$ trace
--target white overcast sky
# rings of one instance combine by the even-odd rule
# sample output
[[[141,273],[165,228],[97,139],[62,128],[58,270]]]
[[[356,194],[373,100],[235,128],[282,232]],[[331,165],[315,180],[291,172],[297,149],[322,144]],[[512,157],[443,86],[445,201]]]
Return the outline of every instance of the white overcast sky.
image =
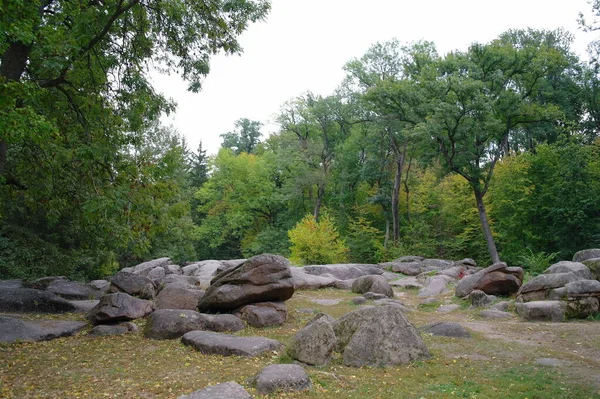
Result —
[[[252,25],[239,39],[244,51],[240,56],[215,56],[211,62],[211,71],[205,80],[201,93],[190,93],[185,90],[186,84],[176,76],[153,76],[155,87],[178,103],[177,112],[164,120],[187,137],[189,147],[195,151],[200,140],[209,154],[217,152],[221,141],[220,134],[233,130],[234,121],[242,117],[260,121],[266,126],[262,130],[264,137],[277,128],[272,121],[284,102],[309,90],[316,94],[329,95],[340,84],[344,76],[343,65],[353,58],[360,58],[372,44],[394,38],[408,43],[420,40],[434,41],[440,55],[455,49],[464,50],[473,42],[486,43],[506,30],[521,28],[551,29],[562,28],[574,34],[576,38],[573,49],[583,57],[588,42],[597,37],[600,33],[585,34],[578,30],[577,19],[580,11],[591,16],[591,7],[586,0],[322,0],[273,0],[271,11],[266,20]]]

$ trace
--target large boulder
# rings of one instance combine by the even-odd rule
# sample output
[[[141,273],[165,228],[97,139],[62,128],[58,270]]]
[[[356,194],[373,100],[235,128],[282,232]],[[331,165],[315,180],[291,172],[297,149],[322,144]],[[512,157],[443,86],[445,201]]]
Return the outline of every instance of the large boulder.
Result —
[[[248,304],[252,304],[257,302],[284,301],[292,297],[294,290],[293,280],[288,261],[283,257],[277,255],[263,254],[251,258],[237,267],[226,270],[214,278],[198,306],[198,310],[215,312],[232,310]]]
[[[162,309],[154,312],[149,316],[144,330],[144,334],[147,338],[158,339],[170,339],[179,338],[189,331],[200,330],[204,330],[206,326],[207,322],[203,315],[195,311],[191,310]]]
[[[366,264],[331,264],[327,265],[310,265],[303,268],[306,273],[319,276],[324,275],[328,275],[340,280],[346,280],[355,279],[367,275],[379,275],[383,274],[383,270],[376,265]]]
[[[582,262],[591,259],[596,258],[600,258],[600,248],[596,248],[594,249],[588,249],[579,251],[574,254],[573,258],[573,262]]]
[[[287,306],[282,302],[260,302],[253,304],[244,306],[236,310],[233,314],[250,325],[251,326],[259,328],[271,326],[278,326],[283,324],[287,319]]]
[[[42,341],[54,339],[59,337],[70,336],[80,331],[86,327],[87,323],[78,321],[36,320],[38,321],[26,321],[16,318],[0,316],[0,342],[10,343],[18,340],[25,341]]]
[[[84,300],[98,298],[100,295],[99,291],[94,289],[89,285],[80,282],[65,280],[67,279],[55,279],[47,286],[46,290],[66,299],[75,300]]]
[[[210,285],[215,276],[216,271],[223,268],[223,262],[216,260],[205,260],[195,264],[195,269],[190,270],[192,276],[194,276],[201,281],[201,287],[206,288]]]
[[[588,267],[584,264],[579,262],[561,261],[550,266],[543,274],[569,273],[570,272],[574,274],[579,278],[584,280],[593,279],[592,273]]]
[[[177,399],[253,399],[251,395],[240,385],[235,382],[231,381],[229,382],[223,383],[212,386],[193,392],[188,395],[181,396]]]
[[[415,328],[406,318],[400,309],[394,306],[380,306],[360,309],[347,314],[335,322],[333,326],[337,341],[336,350],[342,353],[344,365],[356,367],[369,366],[378,367],[393,366],[430,358],[430,354]]]
[[[447,291],[447,279],[443,277],[449,277],[447,276],[434,276],[426,279],[423,287],[419,290],[418,295],[420,297],[429,297],[441,295]]]
[[[579,280],[573,282],[567,283],[564,287],[553,290],[549,297],[551,299],[559,299],[565,301],[566,305],[566,317],[571,318],[586,318],[594,315],[599,312],[600,302],[600,282],[596,280]]]
[[[561,301],[531,301],[533,302],[521,303],[516,303],[516,309],[519,316],[523,319],[529,321],[563,322],[565,316],[566,304]]]
[[[220,332],[236,332],[242,330],[246,328],[246,324],[239,318],[231,314],[221,314],[215,315],[207,314],[203,314],[206,320],[206,324],[205,329],[209,331]]]
[[[87,313],[86,317],[93,325],[114,323],[120,321],[128,321],[143,317],[153,312],[153,304],[151,301],[135,298],[125,293],[114,293],[102,297],[97,305]]]
[[[553,290],[564,286],[568,283],[579,280],[579,279],[574,273],[567,273],[541,274],[533,278],[521,287],[517,294],[517,300],[523,302],[538,301],[548,299]]]
[[[390,262],[384,265],[390,265],[392,271],[397,273],[401,273],[410,276],[416,276],[422,273],[423,269],[423,264],[419,261],[415,262]]]
[[[369,275],[365,276],[362,276],[353,281],[352,288],[352,292],[362,294],[369,292],[385,295],[386,296],[392,298],[394,297],[394,293],[391,287],[387,281],[383,276],[375,275]]]
[[[485,307],[491,305],[496,298],[496,297],[492,295],[488,295],[484,292],[479,290],[474,290],[468,296],[471,303],[471,308]]]
[[[442,336],[456,338],[471,338],[471,334],[463,326],[458,323],[454,322],[435,322],[426,325],[418,329],[420,332],[437,336]]]
[[[332,317],[325,314],[319,314],[293,336],[287,350],[288,355],[293,359],[309,365],[325,365],[329,363],[336,343],[336,339],[333,327],[335,321]]]
[[[77,311],[77,307],[68,301],[50,292],[26,288],[0,288],[0,311],[7,312],[22,312],[45,313],[55,313],[72,312]]]
[[[200,300],[203,296],[205,292],[195,287],[191,287],[186,285],[176,284],[168,284],[162,288],[156,297],[155,302],[155,309],[182,309],[195,310],[197,307]]]
[[[492,265],[482,270],[471,275],[466,276],[460,280],[456,286],[455,293],[456,297],[465,297],[474,290],[480,290],[490,295],[510,295],[517,292],[521,286],[523,279],[523,270],[519,267],[508,267],[505,263],[501,262]]]
[[[290,269],[292,274],[293,282],[295,290],[306,289],[308,290],[313,289],[319,289],[324,288],[333,287],[338,279],[333,277],[323,276],[314,275],[306,273],[302,267],[291,267]]]
[[[130,322],[121,322],[123,323],[109,324],[105,324],[97,325],[91,329],[87,336],[97,337],[104,336],[123,335],[121,334],[137,332],[138,328],[134,323]]]
[[[283,344],[276,340],[260,337],[256,337],[238,336],[213,332],[196,330],[198,331],[191,331],[183,335],[182,339],[182,343],[193,347],[202,353],[207,354],[213,354],[227,356],[237,356],[254,357],[269,351],[276,351],[283,348]]]
[[[141,263],[131,268],[125,268],[121,270],[129,272],[140,275],[145,276],[152,270],[158,267],[164,268],[166,266],[172,264],[170,258],[164,257]]]
[[[133,273],[121,271],[111,278],[111,292],[116,293],[120,292],[135,296],[138,296],[143,299],[153,299],[155,296],[155,286],[152,280],[146,277]]]
[[[24,285],[23,280],[19,279],[12,279],[10,280],[0,280],[0,288],[24,288]]]
[[[600,280],[600,257],[598,258],[593,258],[582,261],[583,264],[587,266],[592,274],[593,279]]]
[[[256,389],[262,394],[268,394],[276,392],[286,392],[301,391],[310,389],[312,385],[311,381],[306,372],[301,366],[294,364],[272,364],[264,368],[255,378]]]

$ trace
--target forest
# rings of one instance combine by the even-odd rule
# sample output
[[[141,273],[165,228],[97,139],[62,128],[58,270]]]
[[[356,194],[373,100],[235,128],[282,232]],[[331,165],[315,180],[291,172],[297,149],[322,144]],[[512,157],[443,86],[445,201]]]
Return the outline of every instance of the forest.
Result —
[[[0,279],[62,275],[78,279],[98,279],[145,260],[167,256],[179,264],[206,259],[237,259],[267,252],[287,256],[294,264],[379,263],[409,255],[448,259],[473,258],[483,267],[500,260],[536,273],[554,261],[570,259],[576,251],[600,246],[600,68],[597,43],[590,43],[590,59],[582,59],[572,51],[572,34],[562,30],[509,30],[491,41],[440,54],[433,42],[404,43],[395,39],[373,44],[367,52],[347,61],[339,88],[327,96],[304,92],[282,105],[277,118],[278,131],[264,138],[261,123],[241,116],[229,132],[223,132],[220,152],[210,157],[202,147],[190,148],[181,133],[159,121],[177,105],[154,89],[149,78],[150,65],[184,76],[192,92],[201,90],[202,78],[208,74],[210,56],[219,52],[240,53],[237,37],[252,23],[265,19],[271,4],[266,0],[210,1],[97,0],[83,1],[1,1],[0,7]],[[594,30],[598,27],[581,19],[582,29]],[[600,16],[600,1],[595,0],[592,12]]]

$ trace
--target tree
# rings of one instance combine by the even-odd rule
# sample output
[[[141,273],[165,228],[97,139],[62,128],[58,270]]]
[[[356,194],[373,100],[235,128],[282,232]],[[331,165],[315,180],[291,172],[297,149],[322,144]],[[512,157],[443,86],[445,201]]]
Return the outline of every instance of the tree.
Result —
[[[319,222],[311,215],[307,215],[288,233],[290,238],[291,246],[291,261],[301,265],[312,264],[327,264],[345,262],[348,249],[340,238],[332,219],[325,213]]]
[[[261,134],[260,129],[263,125],[257,121],[252,121],[246,118],[239,119],[234,123],[235,127],[234,131],[219,135],[223,140],[221,147],[233,150],[236,155],[238,155],[243,152],[250,154],[255,152],[256,148],[260,141]]]

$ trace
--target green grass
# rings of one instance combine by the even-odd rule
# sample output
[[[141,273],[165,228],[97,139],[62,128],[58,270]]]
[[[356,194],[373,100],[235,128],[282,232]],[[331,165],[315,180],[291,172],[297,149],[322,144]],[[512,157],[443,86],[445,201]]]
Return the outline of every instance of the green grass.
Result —
[[[140,333],[113,337],[89,338],[84,335],[45,342],[0,345],[0,398],[173,398],[220,382],[235,381],[241,384],[256,398],[400,398],[415,399],[474,398],[487,399],[600,398],[600,381],[593,382],[600,373],[600,364],[597,359],[600,347],[597,321],[554,324],[475,320],[471,311],[463,309],[447,314],[427,311],[440,303],[419,308],[416,293],[408,291],[401,300],[414,309],[407,317],[417,326],[444,320],[464,322],[468,328],[489,327],[490,332],[474,330],[472,339],[456,339],[424,335],[423,339],[433,355],[432,360],[390,368],[352,368],[343,366],[341,356],[337,353],[328,366],[306,368],[313,382],[312,391],[261,396],[248,381],[265,366],[275,363],[291,363],[286,353],[268,353],[254,359],[203,355],[181,344],[179,340],[159,341],[145,339]],[[358,307],[350,302],[357,294],[333,289],[315,291],[299,291],[288,303],[289,321],[281,327],[261,329],[249,328],[236,334],[265,336],[286,342],[315,315],[296,312],[298,308],[310,308],[327,313],[337,318]],[[563,368],[536,367],[534,360],[540,357],[555,357],[570,362],[570,366]],[[313,298],[341,299],[340,303],[333,306],[317,305],[311,302]],[[56,318],[82,317],[73,315],[63,315]],[[442,303],[452,297],[441,297]]]

